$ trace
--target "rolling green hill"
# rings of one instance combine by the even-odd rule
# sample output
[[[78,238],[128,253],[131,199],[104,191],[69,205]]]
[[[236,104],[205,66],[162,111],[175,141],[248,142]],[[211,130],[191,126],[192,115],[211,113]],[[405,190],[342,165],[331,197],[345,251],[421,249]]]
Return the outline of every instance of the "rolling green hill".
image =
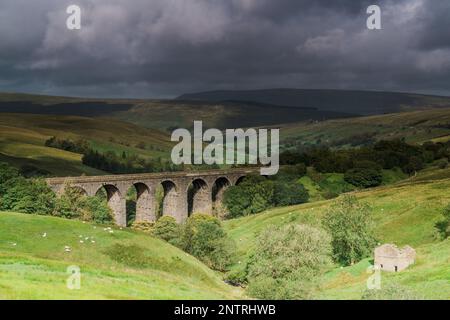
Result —
[[[228,299],[243,298],[242,293],[239,289],[226,285],[221,279],[220,275],[212,271],[193,257],[162,241],[145,234],[126,230],[112,229],[113,233],[101,226],[97,226],[77,221],[51,217],[0,212],[0,299]],[[72,265],[80,266],[81,272],[81,290],[70,290],[66,288],[67,267]],[[72,252],[65,252],[65,246],[69,246]]]
[[[224,111],[223,107],[217,106],[218,109],[201,108],[195,113],[184,114],[182,108],[173,113],[170,107],[156,104],[148,109],[149,101],[143,106],[137,106],[135,112],[128,111],[123,114],[108,118],[59,115],[45,115],[0,113],[0,161],[6,161],[16,166],[30,164],[49,171],[55,175],[104,174],[100,171],[81,165],[81,155],[43,146],[45,141],[52,136],[74,140],[86,139],[94,149],[101,152],[110,151],[121,153],[135,154],[145,159],[168,159],[172,145],[168,132],[145,128],[147,122],[154,114],[152,110],[157,110],[156,115],[166,114],[166,117],[154,116],[152,122],[157,127],[165,127],[180,123],[189,127],[196,118],[208,119],[209,123],[217,124],[223,120],[220,110]],[[422,143],[426,141],[447,141],[450,137],[450,107],[426,110],[364,117],[357,117],[319,121],[311,121],[279,125],[276,126],[281,128],[281,147],[287,149],[305,145],[328,145],[332,147],[350,147],[362,145],[381,139],[404,139],[410,143]],[[123,117],[125,121],[114,119]],[[229,118],[238,117],[237,113]]]
[[[111,119],[101,119],[76,116],[17,114],[0,113],[0,161],[5,161],[16,166],[30,164],[42,169],[47,170],[56,175],[104,174],[104,172],[82,165],[81,160],[81,155],[45,146],[45,141],[53,136],[60,138],[76,140],[81,139],[87,140],[93,148],[101,152],[108,151],[113,151],[119,154],[125,152],[138,155],[143,158],[167,158],[172,145],[169,136],[156,130],[142,128],[132,124]],[[145,148],[137,147],[141,143]]]
[[[450,202],[450,169],[442,170],[432,169],[409,180],[389,186],[353,193],[361,200],[366,202],[372,207],[376,223],[376,235],[381,243],[394,243],[400,246],[411,245],[417,250],[417,259],[416,264],[402,272],[394,274],[382,272],[382,279],[385,283],[396,282],[412,288],[428,299],[450,299],[450,238],[441,243],[435,239],[434,225],[440,218],[440,210]],[[238,243],[241,264],[234,267],[238,268],[245,264],[254,245],[255,238],[260,231],[270,225],[280,225],[292,222],[320,225],[320,217],[334,200],[316,202],[290,207],[276,208],[263,213],[224,222],[229,235]],[[323,277],[318,298],[325,299],[359,299],[364,291],[366,281],[369,275],[366,271],[371,259],[366,259],[353,266],[343,268],[337,267]]]
[[[281,131],[281,143],[288,147],[303,144],[325,144],[338,147],[364,144],[371,140],[385,140],[400,139],[404,138],[408,143],[422,143],[426,141],[447,141],[450,137],[450,108],[435,109],[380,115],[364,117],[358,117],[346,119],[338,119],[319,122],[305,122],[294,124],[289,124],[283,125]]]

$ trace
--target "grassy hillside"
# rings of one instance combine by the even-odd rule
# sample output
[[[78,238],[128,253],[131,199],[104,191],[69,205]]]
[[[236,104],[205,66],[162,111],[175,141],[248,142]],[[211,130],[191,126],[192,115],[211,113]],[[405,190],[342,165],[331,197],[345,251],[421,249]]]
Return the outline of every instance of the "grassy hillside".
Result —
[[[193,257],[162,241],[145,234],[124,230],[114,229],[112,233],[100,226],[52,217],[0,212],[0,295],[0,299],[225,299],[242,298],[240,290],[225,284],[217,274],[209,269]],[[67,266],[76,265],[81,268],[81,290],[70,290],[66,288]],[[69,246],[72,252],[65,252],[65,246]]]
[[[331,111],[363,115],[390,113],[434,107],[450,107],[450,98],[444,97],[414,94],[389,92],[365,91],[332,90],[284,89],[266,89],[264,90],[231,90],[213,91],[180,95],[178,99],[182,100],[205,101],[227,101],[231,100],[248,101],[278,105],[297,107],[312,107],[322,111],[326,110]]]
[[[47,170],[56,175],[102,174],[103,172],[81,165],[81,155],[53,148],[45,147],[45,141],[52,136],[73,140],[84,139],[88,141],[93,148],[102,152],[107,151],[113,151],[119,154],[125,152],[139,155],[144,158],[167,158],[172,145],[167,135],[155,130],[142,128],[129,123],[110,119],[102,119],[73,116],[68,116],[21,114],[14,114],[2,113],[0,117],[0,161],[6,161],[16,166],[31,164],[39,168]],[[145,144],[145,149],[136,147],[140,143]]]
[[[348,146],[352,144],[358,145],[365,143],[370,140],[393,139],[398,139],[405,138],[407,142],[414,143],[422,143],[429,140],[438,141],[447,141],[450,137],[450,108],[443,108],[418,111],[344,119],[331,120],[320,122],[314,122],[282,125],[281,134],[282,143],[289,145],[308,144],[326,144],[334,146]]]
[[[439,219],[442,208],[450,202],[450,179],[444,178],[449,176],[450,170],[434,170],[434,176],[429,172],[398,184],[354,193],[361,200],[370,204],[373,209],[376,222],[376,235],[381,243],[394,243],[401,246],[407,244],[413,246],[417,251],[417,263],[405,271],[397,274],[383,273],[382,278],[385,283],[394,281],[413,288],[427,298],[450,299],[450,239],[444,242],[436,241],[434,235],[434,224]],[[319,226],[321,216],[333,201],[329,200],[290,207],[278,208],[259,214],[225,222],[226,229],[238,244],[241,262],[248,260],[248,254],[254,246],[254,241],[257,234],[266,227],[273,224],[279,225],[291,222],[305,223]],[[359,299],[365,288],[365,282],[369,274],[366,272],[370,259],[366,259],[353,266],[342,268],[337,267],[324,276],[318,298]],[[439,180],[431,179],[441,176]]]

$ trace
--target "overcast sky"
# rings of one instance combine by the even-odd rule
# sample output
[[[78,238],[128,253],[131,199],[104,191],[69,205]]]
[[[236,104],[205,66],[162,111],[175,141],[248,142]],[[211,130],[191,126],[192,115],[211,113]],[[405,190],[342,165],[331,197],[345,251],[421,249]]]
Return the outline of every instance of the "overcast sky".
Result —
[[[324,1],[312,0],[69,0],[0,0],[0,91],[28,92],[61,95],[104,97],[173,97],[183,93],[218,89],[297,88],[325,88],[403,91],[450,95],[450,0],[385,0],[377,1],[335,0]],[[82,10],[82,30],[71,31],[66,28],[66,7],[72,4],[78,4]],[[367,7],[371,4],[378,4],[382,10],[382,30],[370,30],[366,29]]]

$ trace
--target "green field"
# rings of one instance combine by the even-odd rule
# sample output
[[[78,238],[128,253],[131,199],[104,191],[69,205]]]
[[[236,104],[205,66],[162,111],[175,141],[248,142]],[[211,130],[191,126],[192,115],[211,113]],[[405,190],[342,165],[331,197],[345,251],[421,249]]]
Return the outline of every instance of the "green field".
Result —
[[[221,275],[213,272],[195,258],[160,240],[153,238],[146,234],[114,228],[112,233],[100,226],[58,218],[12,213],[0,212],[0,299],[231,299],[243,297],[241,291],[224,283],[221,279]],[[76,265],[81,268],[81,290],[70,290],[66,288],[67,266]],[[65,252],[65,246],[69,246],[72,252]],[[82,238],[85,243],[79,243]]]
[[[440,219],[440,212],[444,206],[450,203],[450,179],[436,180],[428,180],[429,174],[425,173],[413,179],[393,185],[360,192],[353,192],[359,199],[370,204],[373,210],[376,223],[376,234],[380,243],[394,243],[400,246],[411,245],[417,250],[417,263],[405,271],[396,274],[382,273],[382,280],[386,282],[393,281],[412,288],[428,299],[450,299],[450,239],[440,242],[436,240],[434,230],[434,223]],[[245,263],[253,247],[257,234],[269,225],[280,225],[292,222],[320,225],[320,217],[333,201],[332,200],[311,203],[290,207],[276,208],[263,213],[224,222],[227,230],[232,237],[238,244],[241,264],[233,267],[238,268]],[[337,267],[324,276],[317,297],[323,299],[360,299],[365,287],[365,282],[369,275],[366,271],[370,259],[366,259],[353,266],[343,268]],[[447,176],[450,170],[434,171],[435,175]]]

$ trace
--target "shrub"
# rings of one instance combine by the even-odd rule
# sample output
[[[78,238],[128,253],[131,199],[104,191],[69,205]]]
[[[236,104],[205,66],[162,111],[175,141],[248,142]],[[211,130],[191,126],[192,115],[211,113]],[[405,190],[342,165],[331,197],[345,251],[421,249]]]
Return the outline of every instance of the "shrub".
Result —
[[[408,164],[406,165],[402,168],[404,172],[411,175],[411,174],[415,173],[420,170],[423,169],[424,166],[423,161],[422,159],[416,156],[414,156],[410,158]]]
[[[255,176],[249,176],[240,184],[236,186],[233,186],[227,189],[224,194],[224,198],[223,202],[227,209],[230,217],[236,217],[261,212],[273,206],[274,200],[274,182],[263,177],[254,175]]]
[[[161,239],[173,244],[177,244],[179,240],[181,231],[180,227],[174,218],[170,216],[163,216],[157,220],[152,229],[152,235],[153,235]]]
[[[247,283],[248,269],[248,264],[242,264],[244,265],[239,265],[238,267],[233,269],[226,274],[225,278],[225,282],[226,282],[231,285],[236,286],[243,286]]]
[[[369,255],[377,242],[373,235],[373,222],[370,209],[366,204],[358,202],[355,196],[347,196],[342,197],[342,200],[335,202],[322,218],[322,224],[328,230],[332,237],[333,254],[335,261],[346,265],[351,264]]]
[[[445,169],[447,168],[449,163],[448,164],[448,159],[439,159],[441,160],[437,161],[437,165],[439,169]]]
[[[56,201],[55,209],[53,213],[54,215],[64,217],[70,219],[78,218],[85,221],[93,221],[97,223],[108,223],[113,221],[111,209],[108,206],[106,201],[98,197],[87,197],[82,190],[78,188],[67,185],[64,188],[64,193]]]
[[[274,196],[275,204],[279,206],[284,206],[298,204],[307,202],[309,198],[308,192],[303,185],[295,181],[280,181],[276,182]]]
[[[82,212],[82,204],[81,206],[82,199],[85,195],[81,189],[72,187],[68,185],[65,185],[63,194],[57,199],[55,208],[54,215],[70,219],[77,218],[82,218],[83,213]],[[82,220],[87,220],[86,218]]]
[[[377,290],[375,289],[372,290],[366,289],[362,297],[362,300],[419,300],[423,299],[419,294],[407,287],[394,283],[390,283]]]
[[[44,180],[36,179],[28,180],[22,177],[18,177],[9,180],[3,185],[5,192],[1,199],[0,207],[4,210],[14,211],[31,214],[38,214],[47,215],[52,213],[55,206],[56,196],[52,190],[48,186]]]
[[[152,233],[153,231],[154,223],[152,222],[148,222],[140,221],[138,222],[134,221],[131,226],[132,229],[140,231],[147,233]]]
[[[106,201],[98,197],[90,197],[84,196],[81,201],[81,206],[85,212],[85,219],[89,221],[93,221],[100,224],[104,224],[109,223],[113,221],[112,212],[108,205]]]
[[[382,173],[381,169],[371,168],[356,168],[347,170],[344,176],[344,180],[349,183],[355,186],[364,188],[375,187],[381,185],[382,181]]]
[[[437,222],[436,221],[435,228],[437,233],[440,239],[444,240],[450,236],[450,205],[449,203],[442,211],[443,219],[442,219]]]
[[[271,226],[262,232],[257,238],[255,251],[250,261],[248,269],[248,290],[250,295],[262,299],[299,299],[310,298],[315,287],[317,277],[324,272],[331,262],[331,238],[324,230],[305,225],[291,224],[280,227]]]
[[[249,209],[251,206],[252,199],[251,195],[243,192],[243,188],[239,186],[231,186],[225,190],[223,197],[223,203],[226,208],[227,214],[226,216],[230,218],[238,217],[244,215],[248,215],[250,211]]]
[[[9,164],[2,162],[0,164],[0,196],[5,193],[6,193],[7,189],[4,186],[8,181],[19,177],[19,173],[17,169],[12,167]]]
[[[233,257],[233,252],[235,251],[235,247],[234,243],[227,235],[218,219],[212,216],[201,214],[195,214],[189,217],[183,227],[182,237],[180,245],[184,251],[193,255],[210,267],[216,270],[224,271],[231,262]]]

